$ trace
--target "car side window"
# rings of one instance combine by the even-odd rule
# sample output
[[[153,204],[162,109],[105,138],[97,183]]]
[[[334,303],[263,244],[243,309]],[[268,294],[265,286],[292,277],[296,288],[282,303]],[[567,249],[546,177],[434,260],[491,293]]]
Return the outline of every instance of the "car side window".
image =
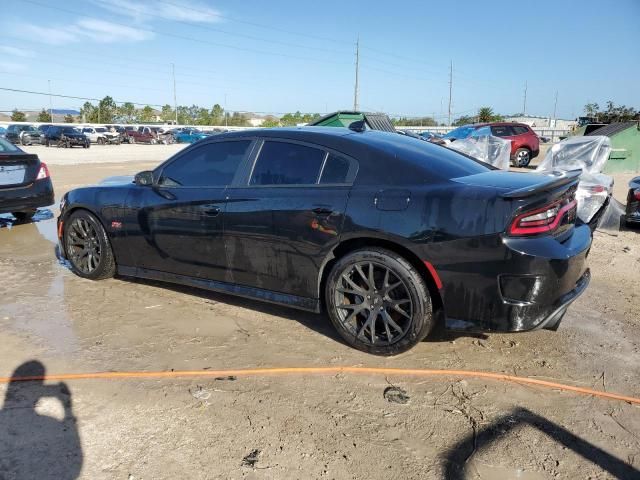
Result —
[[[513,136],[513,133],[510,127],[508,126],[492,126],[491,129],[492,135],[499,137]]]
[[[162,172],[159,184],[165,186],[203,187],[210,186],[225,186],[230,184],[239,166],[246,155],[251,144],[250,139],[249,140],[235,141],[220,142],[203,145],[187,152],[164,168]]]
[[[309,185],[316,184],[326,154],[325,150],[298,144],[274,141],[265,141],[262,147],[251,176],[250,185]]]
[[[349,160],[343,157],[332,154],[329,154],[325,163],[320,179],[320,184],[335,184],[346,183],[350,166]]]
[[[520,135],[528,133],[528,129],[526,127],[520,126],[514,126],[513,129],[515,135]]]

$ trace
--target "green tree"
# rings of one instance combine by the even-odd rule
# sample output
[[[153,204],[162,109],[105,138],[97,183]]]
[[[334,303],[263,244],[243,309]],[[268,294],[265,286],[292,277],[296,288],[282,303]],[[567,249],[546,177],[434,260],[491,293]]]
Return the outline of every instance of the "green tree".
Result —
[[[454,126],[460,126],[470,124],[475,122],[475,118],[474,117],[466,116],[461,116],[454,120],[453,125]]]
[[[138,117],[141,122],[146,123],[151,122],[155,120],[155,112],[153,108],[148,105],[139,111]]]
[[[479,122],[492,122],[495,117],[495,115],[492,108],[490,107],[481,107],[478,111],[478,115],[477,117]]]
[[[279,120],[275,117],[267,117],[261,125],[261,126],[267,128],[274,127],[278,127],[281,125],[280,124]]]
[[[36,121],[41,122],[50,122],[52,121],[50,113],[48,112],[43,108],[39,114],[38,115]]]
[[[118,107],[112,97],[106,96],[99,102],[98,109],[98,118],[97,123],[112,123],[118,111]]]
[[[422,126],[426,127],[433,126],[437,126],[437,122],[431,117],[421,117],[413,118],[402,117],[398,118],[393,118],[392,123],[397,126]]]
[[[95,106],[91,103],[87,101],[83,105],[80,110],[80,116],[83,122],[97,122],[97,110]]]
[[[215,104],[212,108],[210,114],[210,120],[212,125],[220,126],[224,123],[224,119],[225,113],[223,108],[219,104]]]
[[[584,110],[587,116],[592,117],[596,117],[600,109],[598,103],[593,102],[595,103],[590,103],[585,105]]]
[[[129,102],[124,102],[117,110],[117,115],[122,118],[123,122],[130,123],[137,121],[136,113],[136,109],[133,103]]]
[[[161,117],[164,122],[168,122],[175,121],[175,112],[171,106],[167,104],[162,107],[161,113]]]
[[[73,116],[74,115],[68,114],[66,116],[65,114],[64,121],[66,123],[74,123],[75,120]]]
[[[200,108],[198,112],[198,117],[197,115],[196,123],[199,125],[212,125],[210,113],[208,109],[204,108]]]
[[[178,123],[182,125],[193,125],[197,124],[198,114],[199,116],[200,109],[197,105],[193,105],[189,107],[185,106],[178,106]]]
[[[11,116],[11,120],[15,122],[23,122],[27,121],[27,119],[25,113],[16,109],[15,108],[12,112]]]

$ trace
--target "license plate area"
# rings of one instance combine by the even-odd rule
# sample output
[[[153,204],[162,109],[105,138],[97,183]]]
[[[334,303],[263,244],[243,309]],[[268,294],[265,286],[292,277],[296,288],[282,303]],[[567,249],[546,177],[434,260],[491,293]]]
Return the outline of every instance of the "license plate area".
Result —
[[[2,186],[22,184],[24,182],[26,171],[26,166],[23,164],[0,164],[0,185]]]

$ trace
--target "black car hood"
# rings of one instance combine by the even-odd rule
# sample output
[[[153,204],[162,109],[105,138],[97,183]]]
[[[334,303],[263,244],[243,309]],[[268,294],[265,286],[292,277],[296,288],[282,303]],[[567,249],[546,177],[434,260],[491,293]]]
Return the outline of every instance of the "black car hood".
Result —
[[[124,176],[114,176],[108,177],[100,181],[99,184],[101,186],[120,186],[130,184],[132,184],[134,180],[134,175],[126,175]]]

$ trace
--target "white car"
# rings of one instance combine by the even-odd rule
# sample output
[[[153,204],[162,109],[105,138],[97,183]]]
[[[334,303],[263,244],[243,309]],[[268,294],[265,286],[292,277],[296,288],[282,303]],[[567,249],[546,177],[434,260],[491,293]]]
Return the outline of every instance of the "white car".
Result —
[[[82,133],[89,138],[91,143],[95,143],[102,144],[111,143],[120,144],[120,139],[118,132],[110,132],[107,128],[103,127],[82,127]]]

